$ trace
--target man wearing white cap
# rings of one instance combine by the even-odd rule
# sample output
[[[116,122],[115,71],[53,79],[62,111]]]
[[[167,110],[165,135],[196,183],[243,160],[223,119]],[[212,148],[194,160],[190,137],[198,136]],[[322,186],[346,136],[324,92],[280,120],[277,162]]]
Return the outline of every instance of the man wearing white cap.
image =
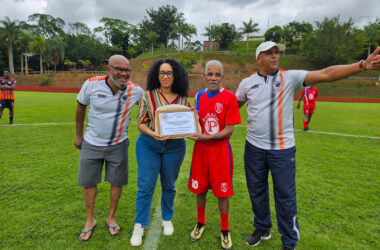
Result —
[[[367,59],[353,64],[332,66],[318,71],[292,70],[286,71],[278,68],[279,62],[279,51],[285,47],[270,41],[265,41],[258,46],[256,52],[256,59],[260,70],[241,82],[236,92],[237,99],[241,108],[247,101],[248,123],[244,159],[246,178],[254,215],[254,223],[255,230],[253,234],[247,238],[246,243],[254,247],[262,240],[270,239],[271,220],[269,202],[268,177],[269,169],[272,176],[278,227],[282,241],[283,249],[294,249],[300,237],[300,233],[297,218],[295,171],[295,146],[293,120],[293,101],[295,88],[301,89],[307,85],[338,80],[365,70],[380,69],[380,46]]]

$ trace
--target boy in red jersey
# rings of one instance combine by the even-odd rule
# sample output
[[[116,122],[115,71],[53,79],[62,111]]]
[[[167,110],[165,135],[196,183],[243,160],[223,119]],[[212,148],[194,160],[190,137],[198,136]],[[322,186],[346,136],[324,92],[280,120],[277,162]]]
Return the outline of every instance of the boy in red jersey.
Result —
[[[214,195],[218,198],[218,202],[221,219],[221,245],[223,249],[231,249],[232,243],[228,225],[229,197],[233,195],[232,179],[233,165],[232,153],[229,141],[231,135],[235,124],[240,124],[241,122],[237,99],[233,93],[222,87],[223,73],[223,66],[219,61],[213,60],[207,63],[205,69],[205,76],[207,83],[207,89],[197,92],[195,99],[195,106],[198,111],[201,126],[202,130],[202,134],[195,134],[189,137],[196,141],[194,146],[190,176],[188,187],[192,192],[196,194],[197,209],[198,215],[197,220],[198,222],[191,234],[191,240],[196,241],[200,239],[205,227],[205,215],[206,195],[209,189],[212,189]]]
[[[313,86],[309,86],[311,87],[307,87],[301,91],[299,100],[297,105],[297,109],[299,109],[301,100],[303,99],[304,105],[303,109],[304,113],[303,124],[303,130],[308,132],[309,128],[308,126],[311,120],[312,115],[314,114],[315,106],[315,100],[318,96],[318,89]]]

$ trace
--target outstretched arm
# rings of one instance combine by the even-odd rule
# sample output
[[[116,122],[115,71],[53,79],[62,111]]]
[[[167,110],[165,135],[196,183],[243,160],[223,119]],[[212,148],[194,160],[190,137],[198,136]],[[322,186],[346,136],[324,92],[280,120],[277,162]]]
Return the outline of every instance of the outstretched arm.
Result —
[[[316,83],[336,81],[355,74],[364,70],[371,70],[380,69],[380,45],[372,54],[368,56],[366,60],[357,63],[346,65],[337,65],[326,68],[321,70],[313,71],[308,72],[305,78],[305,82],[308,86]]]

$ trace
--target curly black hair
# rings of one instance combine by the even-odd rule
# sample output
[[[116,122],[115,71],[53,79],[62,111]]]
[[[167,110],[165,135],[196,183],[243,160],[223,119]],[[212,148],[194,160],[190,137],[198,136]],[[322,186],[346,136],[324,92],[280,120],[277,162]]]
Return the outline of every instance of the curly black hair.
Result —
[[[165,63],[170,64],[173,70],[173,74],[174,78],[173,80],[172,91],[180,96],[188,96],[189,81],[188,80],[188,73],[180,63],[173,59],[159,59],[152,64],[149,70],[147,77],[147,89],[152,90],[156,89],[160,87],[159,76],[159,70],[161,65]]]

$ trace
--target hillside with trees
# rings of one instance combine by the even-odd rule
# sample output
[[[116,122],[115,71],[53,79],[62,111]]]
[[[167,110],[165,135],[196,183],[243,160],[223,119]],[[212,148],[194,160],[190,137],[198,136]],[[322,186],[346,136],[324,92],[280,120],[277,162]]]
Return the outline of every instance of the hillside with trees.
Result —
[[[195,26],[187,22],[183,13],[178,11],[174,5],[165,5],[155,9],[151,8],[146,10],[146,15],[138,24],[132,24],[125,20],[107,17],[102,17],[99,21],[99,26],[92,30],[84,23],[66,23],[63,19],[46,14],[36,13],[29,16],[27,20],[13,20],[9,16],[0,21],[0,68],[9,68],[12,74],[16,72],[28,74],[31,69],[40,73],[61,71],[91,69],[101,69],[105,61],[110,55],[118,53],[130,58],[134,58],[140,55],[154,55],[158,52],[166,54],[184,51],[191,52],[198,52],[203,51],[201,41],[193,41],[192,37],[198,34]],[[367,53],[380,44],[380,19],[368,24],[362,29],[357,28],[352,18],[345,22],[341,22],[338,16],[330,19],[326,18],[320,22],[311,23],[294,21],[282,26],[274,26],[265,31],[264,39],[286,44],[286,54],[304,56],[310,60],[319,67],[352,62],[366,57]],[[252,18],[238,27],[231,23],[211,24],[205,28],[206,32],[203,34],[211,44],[218,44],[218,51],[229,52],[237,51],[243,54],[254,53],[256,46],[251,46],[250,37],[259,31],[256,24]],[[239,49],[234,45],[239,41],[245,41],[245,49]],[[245,64],[239,54],[235,61],[239,64]],[[215,52],[212,45],[208,52]]]

